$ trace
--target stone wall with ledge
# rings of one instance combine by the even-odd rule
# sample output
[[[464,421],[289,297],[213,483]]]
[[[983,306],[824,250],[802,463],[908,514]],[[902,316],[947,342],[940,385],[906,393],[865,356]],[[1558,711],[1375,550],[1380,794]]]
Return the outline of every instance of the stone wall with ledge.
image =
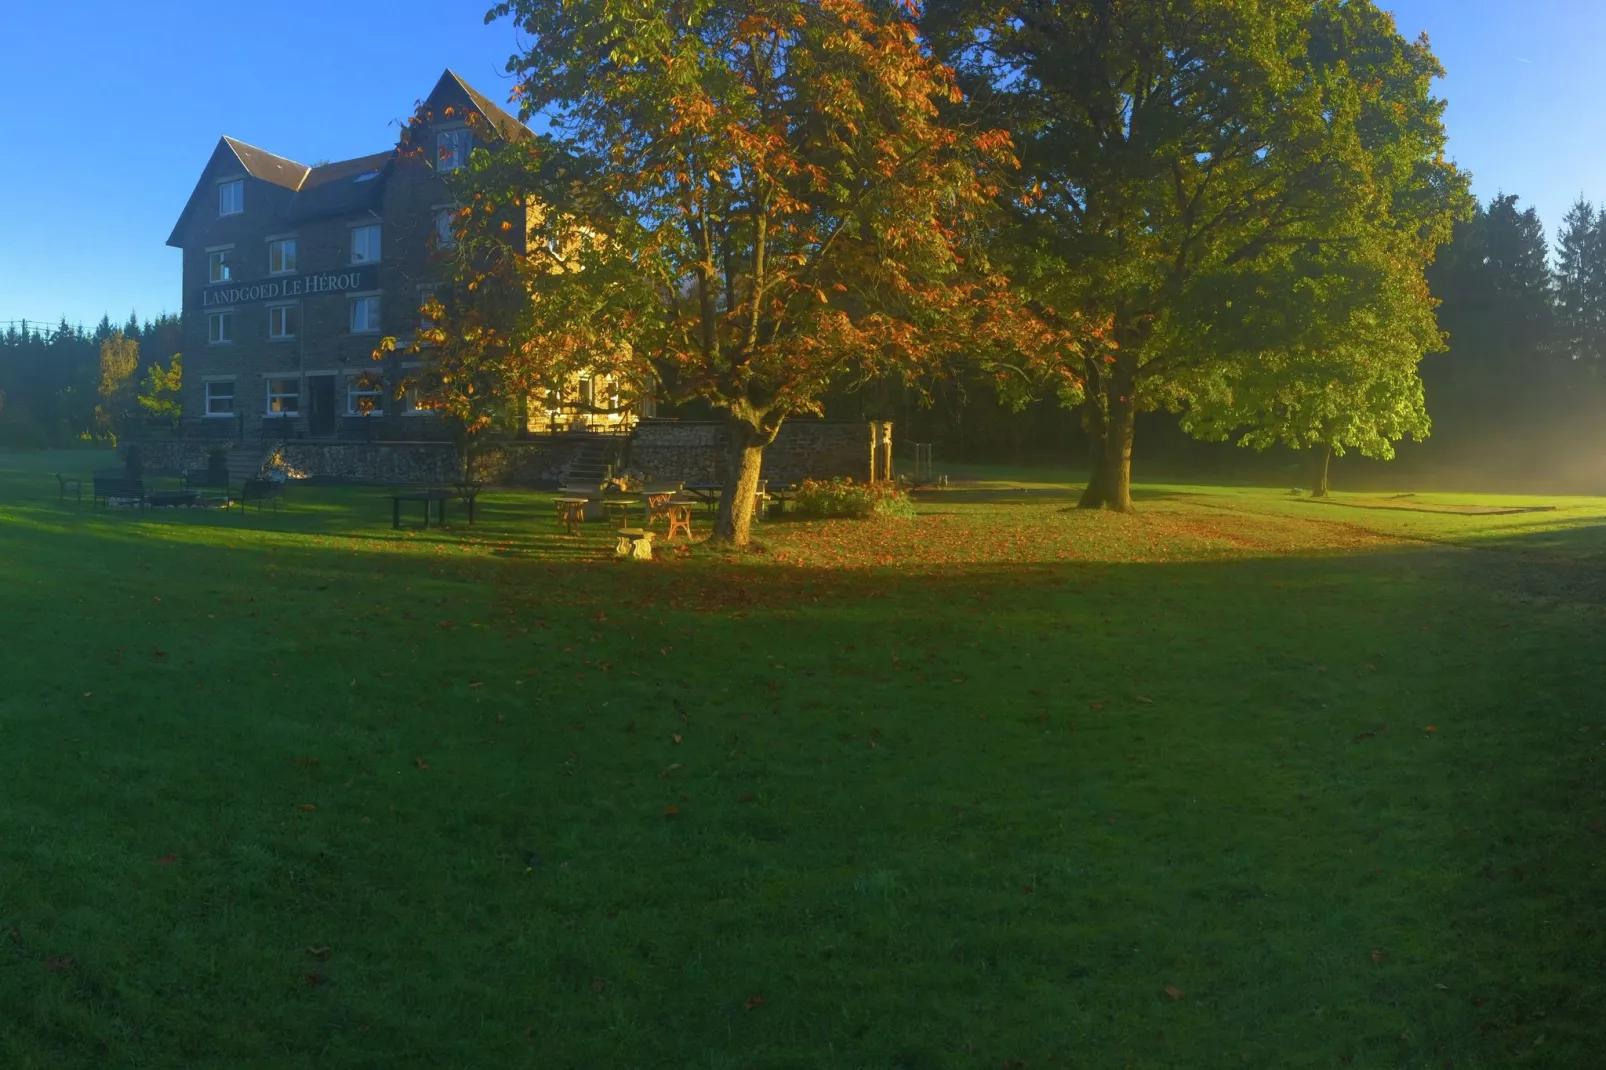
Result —
[[[844,422],[793,418],[783,424],[775,442],[764,451],[761,477],[774,485],[794,484],[804,479],[848,478],[865,483],[890,474],[891,422]],[[626,467],[629,474],[647,484],[680,483],[724,483],[729,467],[728,436],[725,424],[719,421],[688,422],[644,420],[632,434]]]

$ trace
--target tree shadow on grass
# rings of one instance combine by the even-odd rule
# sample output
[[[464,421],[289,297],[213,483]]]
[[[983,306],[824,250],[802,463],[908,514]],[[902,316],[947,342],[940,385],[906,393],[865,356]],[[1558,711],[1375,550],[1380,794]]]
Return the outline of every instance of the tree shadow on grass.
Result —
[[[1499,1064],[1539,1050],[1560,1065],[1590,1065],[1602,1010],[1595,974],[1606,912],[1596,894],[1600,778],[1598,613],[1561,603],[1591,565],[1552,557],[1599,539],[1598,525],[1507,539],[1500,554],[1402,544],[1361,553],[1158,563],[1002,561],[907,570],[806,568],[711,555],[647,564],[551,559],[519,498],[486,513],[520,555],[464,545],[475,529],[399,538],[321,509],[280,527],[81,518],[45,507],[11,511],[0,531],[0,604],[11,660],[1,701],[0,869],[8,873],[0,1005],[32,1008],[12,1029],[64,1059],[137,1034],[143,1057],[174,1063],[197,1045],[248,1062],[262,1036],[341,1066],[364,1062],[353,1014],[406,1049],[453,1061],[636,1064],[831,1058],[838,1032],[878,1065],[922,1047],[998,1063],[1078,1050],[1093,1064],[1173,1063],[1266,1041],[1270,1061]],[[465,1041],[455,1006],[488,1024]],[[327,963],[301,949],[334,943]]]

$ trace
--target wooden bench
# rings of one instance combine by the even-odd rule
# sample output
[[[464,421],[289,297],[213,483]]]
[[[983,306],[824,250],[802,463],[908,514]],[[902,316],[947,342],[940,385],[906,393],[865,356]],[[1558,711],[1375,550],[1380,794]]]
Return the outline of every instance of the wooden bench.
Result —
[[[108,506],[112,500],[133,501],[141,508],[147,507],[148,503],[143,481],[139,479],[130,478],[121,472],[114,471],[97,473],[93,477],[92,502],[98,502]]]
[[[454,493],[438,488],[413,488],[396,490],[391,495],[393,507],[393,529],[399,529],[401,525],[400,512],[402,503],[423,503],[424,527],[427,531],[430,524],[431,504],[435,505],[437,517],[437,526],[444,526],[446,513],[445,503]]]
[[[81,503],[82,480],[77,478],[65,477],[58,473],[56,476],[59,488],[59,500],[64,500],[66,491],[70,489],[75,493],[75,499]]]
[[[264,501],[271,501],[276,512],[284,494],[284,483],[278,479],[247,479],[242,485],[241,494],[237,499],[231,498],[231,503],[237,500],[241,505],[243,512],[247,504],[255,502],[260,513]]]
[[[619,540],[616,547],[616,556],[636,560],[651,560],[654,535],[651,531],[641,528],[625,527],[618,530]]]

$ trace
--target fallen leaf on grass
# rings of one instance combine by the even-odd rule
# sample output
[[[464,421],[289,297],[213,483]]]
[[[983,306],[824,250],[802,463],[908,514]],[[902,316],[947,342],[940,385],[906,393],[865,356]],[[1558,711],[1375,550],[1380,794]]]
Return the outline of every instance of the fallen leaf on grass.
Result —
[[[46,960],[45,967],[48,972],[55,973],[61,973],[71,971],[76,965],[74,958],[70,956],[53,956]]]
[[[663,817],[670,818],[678,816],[680,812],[677,806],[673,805],[668,805],[663,812]]]
[[[756,797],[753,793],[742,793],[739,797],[739,801],[746,803],[750,803],[755,801]]]
[[[430,768],[429,764],[425,759],[419,758],[415,758],[415,766],[420,770],[426,770]]]
[[[319,987],[325,983],[325,979],[321,974],[314,972],[309,972],[304,975],[304,981],[307,986],[312,987]]]
[[[595,993],[600,994],[604,992],[606,988],[606,982],[601,979],[594,979],[591,984],[591,990]]]
[[[307,812],[315,812],[317,808],[316,808],[315,804],[307,803],[300,806],[300,810]]]
[[[311,955],[320,959],[326,959],[331,950],[329,946],[309,946],[306,950]]]
[[[483,687],[483,681],[473,681],[468,685],[470,689],[478,689]]]
[[[759,995],[755,995],[747,998],[744,1004],[745,1009],[749,1011],[764,1005],[765,1001],[763,997]]]
[[[1168,984],[1164,986],[1163,990],[1167,996],[1173,1000],[1180,1000],[1186,997],[1186,992],[1173,985]]]
[[[1383,953],[1381,949],[1373,949],[1370,953],[1371,960],[1376,964],[1380,964],[1383,957]]]
[[[682,742],[682,736],[679,734],[673,734],[672,737],[673,744],[678,745]]]
[[[1428,725],[1423,727],[1422,731],[1426,734],[1432,734],[1437,732],[1436,726],[1432,725]]]
[[[156,859],[156,864],[165,866],[174,864],[179,860],[175,854],[170,853],[162,856]]]

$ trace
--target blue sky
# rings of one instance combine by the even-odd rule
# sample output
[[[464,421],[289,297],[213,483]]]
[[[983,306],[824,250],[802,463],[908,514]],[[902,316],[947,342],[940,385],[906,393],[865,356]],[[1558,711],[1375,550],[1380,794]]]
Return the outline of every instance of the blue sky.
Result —
[[[382,151],[394,142],[394,127],[448,66],[498,101],[506,98],[505,60],[517,45],[510,25],[482,23],[488,0],[324,0],[241,5],[183,1],[50,3],[0,2],[0,99],[12,102],[9,165],[0,169],[0,322],[20,317],[93,323],[108,310],[116,320],[180,309],[179,254],[163,244],[216,140],[224,133],[306,163]],[[1537,205],[1551,235],[1578,193],[1606,201],[1606,60],[1606,2],[1592,0],[1385,0],[1407,34],[1427,30],[1449,74],[1440,91],[1449,101],[1450,154],[1474,173],[1476,192],[1485,198],[1502,189]]]

